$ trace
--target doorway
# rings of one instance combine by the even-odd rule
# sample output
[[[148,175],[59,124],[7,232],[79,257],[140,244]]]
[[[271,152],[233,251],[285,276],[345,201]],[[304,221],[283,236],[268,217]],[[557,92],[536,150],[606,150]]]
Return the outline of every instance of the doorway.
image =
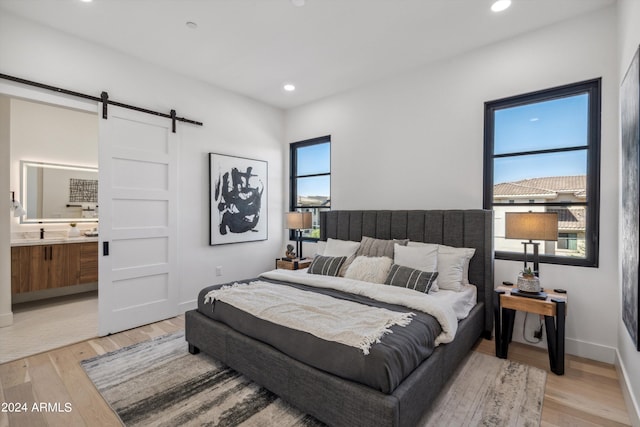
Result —
[[[91,208],[91,203],[65,201],[63,206],[50,209],[45,217],[29,222],[10,215],[9,221],[10,261],[11,277],[0,282],[0,299],[9,302],[14,324],[0,329],[0,363],[98,336],[98,321],[97,238],[71,241],[68,237],[70,222],[74,221],[81,234],[98,228],[97,213],[92,214],[84,210]],[[26,202],[22,161],[56,166],[75,166],[98,169],[98,129],[97,106],[50,96],[27,89],[15,88],[7,92],[0,84],[0,94],[10,106],[2,110],[3,123],[10,123],[9,156],[3,157],[1,166],[9,171],[9,192],[13,191],[17,200]],[[82,281],[79,272],[73,270],[75,260],[81,261],[81,245],[95,244],[95,277],[86,275]],[[12,257],[18,247],[25,253],[35,252],[40,247],[44,247],[42,259],[48,262],[58,261],[55,267],[50,266],[48,275],[30,265],[22,265],[20,257]],[[58,191],[51,185],[35,189],[40,199],[47,195],[52,200]],[[33,288],[15,284],[15,276],[36,276]],[[49,175],[40,180],[50,184],[55,180]],[[69,191],[69,178],[65,178],[67,183],[65,191]],[[84,260],[87,255],[85,246]]]

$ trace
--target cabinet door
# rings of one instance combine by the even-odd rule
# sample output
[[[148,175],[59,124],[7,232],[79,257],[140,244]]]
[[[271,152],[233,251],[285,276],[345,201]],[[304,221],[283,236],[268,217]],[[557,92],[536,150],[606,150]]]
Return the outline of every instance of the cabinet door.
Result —
[[[11,282],[12,294],[16,294],[24,292],[29,292],[30,288],[30,284],[31,270],[30,266],[31,258],[31,248],[28,246],[11,247]]]
[[[47,245],[37,245],[35,246],[29,246],[29,258],[27,264],[30,270],[28,284],[29,282],[28,291],[33,291],[51,288],[51,282],[49,270],[49,266],[50,250],[51,246]]]
[[[54,253],[59,250],[61,258],[57,258],[55,254],[52,258],[52,269],[58,260],[61,263],[59,281],[56,287],[60,287],[76,285],[80,283],[81,244],[64,244],[60,245],[54,245]]]
[[[98,281],[98,242],[92,242],[90,243],[84,243],[80,244],[80,276],[79,283],[89,283]]]
[[[49,272],[49,283],[48,288],[55,288],[64,286],[68,278],[68,269],[66,255],[68,251],[67,245],[50,245],[46,247],[48,251],[48,259],[47,263]]]

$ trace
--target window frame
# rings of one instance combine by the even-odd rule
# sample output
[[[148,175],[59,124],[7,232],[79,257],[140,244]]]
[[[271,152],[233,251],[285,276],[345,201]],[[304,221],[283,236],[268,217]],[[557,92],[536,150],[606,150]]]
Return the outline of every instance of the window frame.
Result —
[[[290,169],[289,192],[290,197],[289,204],[289,211],[295,211],[299,209],[326,209],[331,210],[331,206],[327,207],[311,206],[302,206],[297,204],[297,187],[296,183],[298,178],[304,178],[324,176],[329,176],[330,181],[329,196],[329,201],[331,197],[331,134],[319,137],[290,143]],[[297,160],[298,149],[310,146],[329,143],[329,172],[303,175],[296,175],[297,167]],[[306,236],[301,236],[302,241],[316,242],[320,239]],[[289,236],[290,240],[296,240],[296,236],[294,231],[290,229]]]
[[[585,238],[586,254],[584,258],[579,258],[542,254],[539,258],[540,263],[590,267],[599,267],[599,226],[600,196],[600,160],[601,138],[601,78],[589,80],[491,101],[485,102],[484,133],[484,177],[483,208],[493,210],[493,206],[543,206],[554,207],[585,206],[586,214]],[[586,202],[552,202],[534,203],[518,202],[493,203],[494,175],[493,165],[496,158],[574,151],[587,149]],[[518,152],[494,155],[494,140],[495,130],[494,126],[495,112],[502,109],[515,107],[583,94],[589,95],[588,114],[587,145],[576,147],[569,147]],[[520,261],[524,261],[524,253],[495,250],[495,259]]]

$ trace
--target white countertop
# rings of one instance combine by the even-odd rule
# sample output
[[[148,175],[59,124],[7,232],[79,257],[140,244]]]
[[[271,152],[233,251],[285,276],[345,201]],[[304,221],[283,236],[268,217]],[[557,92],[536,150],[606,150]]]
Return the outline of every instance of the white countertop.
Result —
[[[98,242],[98,236],[94,236],[90,237],[86,236],[75,237],[54,236],[42,239],[38,238],[16,238],[11,240],[11,246],[33,246],[37,245],[58,244],[70,244],[75,243],[94,242]]]

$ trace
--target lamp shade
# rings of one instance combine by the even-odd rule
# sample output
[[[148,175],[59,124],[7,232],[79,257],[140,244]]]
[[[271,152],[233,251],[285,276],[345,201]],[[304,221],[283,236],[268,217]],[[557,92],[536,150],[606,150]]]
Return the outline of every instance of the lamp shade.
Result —
[[[312,227],[312,216],[311,212],[287,212],[286,215],[286,229],[296,229],[298,230],[303,229],[308,229]]]
[[[508,239],[521,239],[551,241],[557,241],[558,235],[558,217],[557,213],[551,212],[507,212],[505,219],[505,237]]]

